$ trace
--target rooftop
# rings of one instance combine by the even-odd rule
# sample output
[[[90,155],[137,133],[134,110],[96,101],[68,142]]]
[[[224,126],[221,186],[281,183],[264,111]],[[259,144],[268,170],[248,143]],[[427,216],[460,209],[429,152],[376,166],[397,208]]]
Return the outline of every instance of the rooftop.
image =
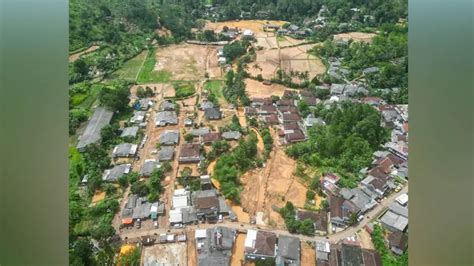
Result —
[[[159,143],[163,145],[175,145],[179,143],[179,137],[180,135],[178,130],[166,130],[160,134],[159,139]]]
[[[102,180],[112,182],[116,181],[121,177],[129,172],[131,168],[131,164],[119,164],[121,165],[117,165],[110,169],[105,170],[103,176],[102,175]]]
[[[100,140],[101,136],[100,134],[103,127],[109,124],[114,113],[108,110],[103,107],[99,107],[95,109],[94,113],[89,122],[84,132],[81,136],[77,145],[77,149],[81,151],[88,145],[96,142]]]
[[[131,126],[133,127],[128,127],[123,129],[121,135],[121,137],[135,137],[137,135],[139,127],[135,126]]]

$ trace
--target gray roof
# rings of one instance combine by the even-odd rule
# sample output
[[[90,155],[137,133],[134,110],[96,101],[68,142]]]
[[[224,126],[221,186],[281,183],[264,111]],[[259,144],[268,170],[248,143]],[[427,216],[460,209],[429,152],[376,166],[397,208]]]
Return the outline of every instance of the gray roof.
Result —
[[[300,28],[296,25],[291,25],[287,28],[292,31],[296,31]]]
[[[381,223],[391,228],[395,229],[399,231],[404,231],[408,224],[408,218],[405,217],[397,214],[389,210],[380,218]]]
[[[144,121],[146,114],[146,112],[144,111],[134,111],[134,113],[131,119],[130,120],[131,123],[140,123]]]
[[[392,211],[392,212],[405,217],[408,218],[408,208],[401,205],[396,202],[393,202],[393,203],[389,205],[389,210]]]
[[[100,134],[103,127],[109,124],[113,116],[113,112],[109,111],[103,107],[98,107],[95,111],[88,124],[84,132],[81,136],[77,145],[77,149],[80,151],[84,150],[85,147],[90,144],[95,143],[100,140],[101,136]]]
[[[305,120],[305,124],[308,126],[320,125],[324,125],[326,123],[322,120],[324,119],[314,117],[314,115],[313,114],[309,114],[306,118]]]
[[[337,94],[342,94],[344,90],[345,85],[343,84],[332,84],[330,90],[332,95]]]
[[[222,133],[222,137],[227,140],[232,139],[236,140],[240,139],[241,135],[241,133],[237,131],[227,131],[229,132],[224,132]]]
[[[198,241],[202,246],[198,253],[198,265],[207,266],[213,266],[230,265],[230,260],[232,253],[232,249],[235,239],[236,233],[235,229],[231,229],[223,227],[214,227],[206,230],[206,238],[202,240]]]
[[[176,124],[178,123],[178,119],[175,111],[163,111],[157,113],[155,121],[157,126],[165,126],[169,124]]]
[[[372,207],[373,204],[375,204],[373,200],[366,195],[360,188],[355,188],[350,191],[354,194],[354,196],[350,201],[356,205],[362,212],[364,212]]]
[[[121,135],[121,137],[135,137],[137,135],[139,128],[140,127],[134,126],[130,127],[128,127],[123,129]]]
[[[347,200],[352,198],[354,195],[350,190],[346,188],[342,188],[339,193],[339,194],[344,197],[343,198]]]
[[[140,109],[145,111],[148,110],[151,104],[150,103],[151,99],[149,98],[144,98],[139,100],[140,105]]]
[[[137,151],[138,146],[136,144],[128,143],[122,143],[114,147],[113,153],[113,157],[126,157],[135,155]]]
[[[370,67],[363,70],[363,72],[364,74],[373,73],[379,72],[379,68],[377,67]]]
[[[194,193],[194,197],[197,198],[204,198],[208,197],[217,196],[217,192],[215,190],[211,189],[209,190],[205,190],[195,191]]]
[[[192,129],[188,133],[194,136],[202,136],[209,133],[210,131],[211,130],[207,127],[200,127],[202,128]]]
[[[159,143],[163,145],[175,145],[179,143],[179,135],[180,135],[178,130],[166,130],[160,134],[159,139]]]
[[[231,211],[231,209],[227,204],[224,198],[224,197],[220,196],[222,197],[218,197],[219,203],[219,213],[230,213]]]
[[[105,170],[103,176],[102,175],[102,180],[111,182],[116,181],[121,177],[129,172],[131,168],[131,164],[119,164],[121,165],[117,165],[110,169]]]
[[[149,161],[145,161],[145,162],[142,166],[140,170],[140,175],[143,176],[148,176],[152,174],[156,169],[158,169],[160,165],[158,161],[157,161],[147,160]]]
[[[164,111],[173,111],[175,110],[175,106],[172,102],[168,101],[164,101],[162,104],[161,109]]]
[[[192,208],[184,208],[181,210],[182,214],[182,222],[186,224],[191,223],[193,223],[197,221],[198,220],[197,215],[195,209],[191,207]]]
[[[211,102],[209,101],[205,101],[201,103],[200,108],[203,110],[205,110],[209,108],[213,108],[214,106],[215,105]]]
[[[158,154],[159,161],[167,161],[172,160],[173,156],[174,156],[174,152],[175,148],[172,146],[164,146],[163,148],[162,146],[159,152],[159,156]]]
[[[282,257],[294,260],[299,260],[300,254],[300,242],[298,238],[290,236],[280,235],[278,239],[278,256],[282,256]]]
[[[149,217],[150,215],[151,203],[145,201],[144,199],[140,198],[139,198],[135,207],[133,210],[133,213],[132,218],[137,219],[144,219]]]
[[[221,113],[219,109],[215,108],[208,108],[204,110],[205,114],[203,115],[205,115],[207,119],[220,119],[221,117]]]
[[[349,84],[345,86],[344,91],[344,95],[348,96],[352,96],[358,93],[366,95],[369,93],[368,90],[361,86],[353,85]]]

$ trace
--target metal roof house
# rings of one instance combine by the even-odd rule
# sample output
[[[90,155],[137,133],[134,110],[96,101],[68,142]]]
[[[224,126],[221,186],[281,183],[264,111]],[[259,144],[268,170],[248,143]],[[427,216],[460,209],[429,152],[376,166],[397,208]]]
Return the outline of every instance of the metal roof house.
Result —
[[[174,156],[175,148],[172,146],[162,146],[160,150],[158,156],[159,161],[168,161],[172,160]]]
[[[222,137],[226,140],[236,140],[240,139],[242,135],[241,134],[240,132],[236,131],[227,131],[222,133]]]
[[[207,127],[201,127],[199,128],[191,129],[189,132],[189,134],[195,137],[200,137],[210,133],[210,129]]]
[[[270,258],[274,258],[276,254],[276,246],[277,238],[276,234],[272,232],[264,231],[248,230],[244,245],[245,249],[245,258],[252,260]]]
[[[165,101],[162,103],[161,110],[164,111],[174,111],[175,109],[175,105],[170,101]]]
[[[213,266],[230,265],[230,259],[232,255],[232,250],[236,237],[237,233],[235,229],[233,229],[222,227],[217,227],[204,230],[196,230],[196,244],[198,256],[198,266]]]
[[[146,112],[144,111],[134,111],[134,113],[131,119],[130,118],[130,123],[137,124],[144,122],[146,116]]]
[[[122,143],[114,147],[112,154],[112,155],[114,158],[121,157],[132,157],[136,155],[138,147],[138,145],[129,143]]]
[[[102,180],[110,182],[114,182],[124,175],[129,173],[131,169],[131,164],[119,164],[121,165],[117,165],[110,169],[105,170],[103,176],[102,175]]]
[[[215,108],[208,108],[204,110],[204,114],[207,119],[210,120],[217,120],[221,119],[222,115],[219,109],[214,107]]]
[[[181,149],[179,155],[179,163],[196,163],[200,162],[201,158],[200,153],[200,145],[198,144],[185,144],[181,146]]]
[[[140,170],[140,176],[150,176],[155,170],[160,168],[160,165],[158,161],[152,159],[150,160],[146,160],[144,164],[142,166]]]
[[[155,119],[156,126],[161,126],[174,125],[178,124],[178,118],[175,111],[162,111],[162,112],[158,112]]]
[[[298,266],[300,265],[300,242],[298,238],[290,236],[280,235],[278,238],[278,244],[276,262],[276,266],[283,266],[287,265]]]
[[[127,127],[123,129],[121,135],[120,135],[122,138],[127,137],[136,137],[138,132],[139,128],[138,126],[133,126],[131,127]]]
[[[384,227],[388,229],[393,232],[397,231],[401,231],[401,232],[405,231],[405,230],[408,225],[408,218],[405,217],[401,215],[399,215],[389,210],[380,218],[380,221]]]
[[[78,151],[83,152],[87,145],[95,143],[99,141],[101,137],[100,133],[103,127],[109,124],[114,113],[110,111],[103,107],[99,107],[95,109],[94,113],[89,122],[84,132],[80,137],[79,141],[76,147],[77,147]]]
[[[165,130],[165,131],[161,133],[158,140],[161,145],[177,145],[179,142],[179,137],[180,135],[178,130]]]

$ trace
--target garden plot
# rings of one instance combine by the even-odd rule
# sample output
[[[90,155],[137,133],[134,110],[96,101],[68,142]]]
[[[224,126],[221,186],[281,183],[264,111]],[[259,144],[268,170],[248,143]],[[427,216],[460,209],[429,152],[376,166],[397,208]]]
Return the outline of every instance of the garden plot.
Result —
[[[178,45],[171,45],[163,48],[157,49],[156,56],[156,62],[154,70],[158,72],[163,71],[169,72],[173,80],[197,80],[204,77],[206,70],[206,61],[207,55],[216,50],[215,47],[209,47],[197,45],[185,44],[180,44]]]
[[[370,43],[372,40],[376,35],[375,33],[354,32],[348,32],[350,33],[343,33],[335,35],[334,36],[334,40],[337,41],[347,41],[352,40],[358,42],[363,42]]]

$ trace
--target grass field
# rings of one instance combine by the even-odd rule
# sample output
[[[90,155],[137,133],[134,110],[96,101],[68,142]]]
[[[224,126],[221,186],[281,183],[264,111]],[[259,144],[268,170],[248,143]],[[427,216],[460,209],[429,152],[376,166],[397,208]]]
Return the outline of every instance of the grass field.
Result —
[[[153,83],[168,82],[171,76],[170,72],[164,71],[156,71],[154,70],[156,62],[155,55],[155,49],[153,48],[148,51],[147,57],[140,72],[138,76],[137,82],[138,84]]]
[[[210,93],[214,94],[217,98],[219,102],[220,103],[222,103],[224,100],[225,102],[222,92],[222,88],[224,84],[224,82],[220,80],[211,80],[206,82],[204,88]]]
[[[144,61],[147,57],[147,55],[148,51],[146,50],[141,53],[140,54],[124,63],[124,64],[120,69],[116,71],[112,74],[112,78],[117,79],[122,79],[133,82],[136,81],[137,76]]]
[[[178,98],[186,97],[191,95],[195,93],[196,90],[195,89],[193,84],[192,83],[184,82],[176,82],[178,83],[174,83],[173,85],[175,89],[175,97]]]
[[[283,42],[288,40],[284,37],[284,36],[278,35],[277,38],[278,42]]]

